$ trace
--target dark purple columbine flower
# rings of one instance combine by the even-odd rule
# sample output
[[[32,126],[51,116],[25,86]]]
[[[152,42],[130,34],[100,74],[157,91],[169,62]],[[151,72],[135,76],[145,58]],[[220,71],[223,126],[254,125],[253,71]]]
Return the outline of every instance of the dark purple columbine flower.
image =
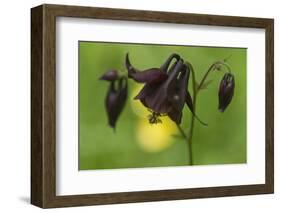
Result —
[[[192,101],[189,93],[187,89],[190,72],[187,66],[183,62],[179,55],[173,53],[160,68],[151,68],[143,71],[139,71],[130,64],[128,53],[126,56],[126,67],[128,71],[128,76],[133,79],[137,82],[145,84],[139,93],[135,98],[141,101],[143,105],[152,111],[152,115],[148,118],[151,123],[157,123],[157,117],[163,115],[168,115],[175,123],[180,124],[182,117],[182,112],[185,102],[193,113]],[[172,62],[175,59],[173,63]]]
[[[224,112],[227,107],[230,103],[233,97],[234,93],[235,84],[234,77],[235,76],[230,73],[226,73],[223,77],[220,83],[219,91],[218,93],[219,101],[219,105],[218,109],[222,112]]]
[[[116,124],[117,120],[124,108],[126,102],[128,90],[127,82],[127,78],[123,76],[124,77],[119,77],[117,71],[115,70],[109,70],[108,72],[103,75],[100,79],[105,80],[110,82],[110,84],[105,101],[106,110],[107,112],[108,122],[110,126],[111,127],[115,129]]]

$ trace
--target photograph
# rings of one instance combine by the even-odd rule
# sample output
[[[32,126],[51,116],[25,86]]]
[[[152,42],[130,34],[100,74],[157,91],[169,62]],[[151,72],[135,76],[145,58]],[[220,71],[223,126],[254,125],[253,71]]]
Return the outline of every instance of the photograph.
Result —
[[[78,122],[79,170],[117,169],[179,166],[204,166],[230,164],[247,164],[247,48],[240,47],[194,46],[190,45],[121,43],[79,40],[78,45],[79,104],[78,111],[79,117]]]
[[[30,199],[32,204],[41,208],[50,208],[176,200],[264,194],[274,194],[274,19],[257,16],[220,15],[213,10],[208,13],[193,13],[152,10],[65,5],[44,4],[31,8],[31,71],[31,133],[31,164]]]

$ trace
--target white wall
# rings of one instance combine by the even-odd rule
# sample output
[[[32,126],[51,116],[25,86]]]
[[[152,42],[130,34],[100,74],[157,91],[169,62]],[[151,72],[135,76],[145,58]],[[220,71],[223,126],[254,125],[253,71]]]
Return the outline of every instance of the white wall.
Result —
[[[45,2],[37,0],[20,1],[10,0],[1,2],[0,13],[1,18],[0,47],[0,92],[1,96],[0,113],[0,134],[1,140],[0,156],[1,160],[0,191],[0,206],[1,212],[9,212],[13,210],[19,210],[23,212],[36,212],[43,211],[28,204],[29,200],[30,146],[30,52],[30,8]],[[275,105],[278,110],[281,106],[281,98],[279,94],[281,87],[278,83],[281,79],[279,59],[281,55],[280,42],[281,18],[279,0],[254,1],[238,0],[233,1],[225,0],[158,0],[114,0],[79,1],[71,0],[62,0],[60,1],[47,1],[49,3],[112,7],[183,12],[247,16],[266,17],[275,18],[275,93]],[[277,208],[280,206],[281,190],[280,180],[281,175],[280,164],[281,159],[280,142],[281,136],[280,131],[281,111],[275,110],[275,160],[276,164],[275,169],[275,195],[246,196],[238,197],[204,199],[161,202],[117,205],[90,207],[83,207],[63,209],[53,209],[49,212],[63,212],[67,210],[71,212],[79,211],[86,212],[133,212],[137,211],[188,212],[236,212],[257,211],[278,212]]]

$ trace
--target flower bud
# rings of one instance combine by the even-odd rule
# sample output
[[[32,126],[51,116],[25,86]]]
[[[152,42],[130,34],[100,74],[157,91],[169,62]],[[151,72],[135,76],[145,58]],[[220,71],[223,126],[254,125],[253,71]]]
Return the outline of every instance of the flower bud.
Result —
[[[104,74],[100,77],[100,80],[113,81],[117,80],[118,78],[118,74],[116,70],[112,69],[113,70],[109,70]]]
[[[110,87],[109,87],[105,101],[106,110],[107,112],[108,122],[110,126],[110,127],[115,128],[116,123],[118,118],[123,110],[126,102],[127,96],[127,80],[124,76],[118,79],[118,80],[110,82]],[[118,83],[118,85],[114,84]]]
[[[230,103],[233,97],[234,93],[235,84],[234,77],[235,76],[230,73],[226,73],[223,77],[220,83],[219,92],[218,91],[219,103],[219,108],[218,106],[219,111],[224,112],[227,107]]]

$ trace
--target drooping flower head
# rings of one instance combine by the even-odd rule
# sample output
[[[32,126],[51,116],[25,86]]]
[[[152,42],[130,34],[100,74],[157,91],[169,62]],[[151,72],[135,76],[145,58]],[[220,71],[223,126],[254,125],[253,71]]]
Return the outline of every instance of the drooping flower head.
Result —
[[[105,80],[110,82],[109,88],[105,100],[105,105],[107,113],[108,120],[109,126],[115,129],[116,124],[117,120],[119,117],[124,108],[126,102],[128,90],[127,82],[127,78],[123,76],[124,77],[119,76],[116,70],[109,70],[109,71],[104,74],[104,75],[100,77],[101,80]]]
[[[126,56],[126,67],[128,71],[128,77],[134,80],[139,83],[144,83],[144,86],[139,93],[134,99],[140,100],[143,105],[153,112],[149,119],[150,123],[156,123],[159,121],[158,117],[162,115],[167,115],[177,124],[181,123],[182,116],[182,112],[185,102],[191,110],[192,105],[192,101],[189,93],[187,89],[190,72],[188,68],[178,54],[174,54],[170,55],[164,64],[159,68],[151,68],[143,71],[139,71],[131,65],[128,54]]]
[[[234,75],[233,75],[230,73],[226,73],[223,77],[220,83],[218,95],[219,99],[219,105],[218,109],[222,112],[224,112],[227,107],[230,103],[233,97],[234,93],[235,84]]]

